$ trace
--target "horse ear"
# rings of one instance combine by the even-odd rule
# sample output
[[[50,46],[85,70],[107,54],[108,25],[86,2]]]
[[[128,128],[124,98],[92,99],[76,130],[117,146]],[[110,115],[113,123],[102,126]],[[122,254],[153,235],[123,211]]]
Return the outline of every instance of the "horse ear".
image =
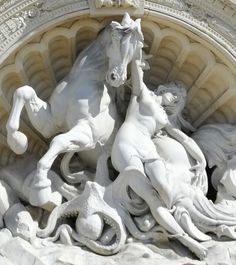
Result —
[[[135,22],[138,26],[139,27],[141,28],[141,18],[139,18],[135,20]]]
[[[128,14],[126,11],[122,20],[121,25],[124,26],[131,25],[132,21],[132,19],[131,19],[129,14]]]
[[[136,25],[139,32],[141,32],[141,19],[139,18],[140,19],[136,19],[135,22]]]
[[[112,28],[112,30],[116,29],[119,28],[117,29],[121,28],[121,27],[120,23],[116,22],[117,21],[112,21],[110,24]]]
[[[137,27],[139,33],[140,33],[142,40],[144,40],[144,39],[141,28],[141,19],[139,18],[135,20],[135,23]]]

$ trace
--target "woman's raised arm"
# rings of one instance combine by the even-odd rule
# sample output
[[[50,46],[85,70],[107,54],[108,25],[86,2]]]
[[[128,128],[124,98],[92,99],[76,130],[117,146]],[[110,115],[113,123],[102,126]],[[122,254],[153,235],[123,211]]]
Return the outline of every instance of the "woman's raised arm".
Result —
[[[143,80],[143,72],[142,65],[143,67],[142,56],[142,50],[140,47],[140,50],[135,59],[132,60],[131,65],[131,70],[132,88],[132,95],[139,96],[140,96],[143,90],[147,88]]]

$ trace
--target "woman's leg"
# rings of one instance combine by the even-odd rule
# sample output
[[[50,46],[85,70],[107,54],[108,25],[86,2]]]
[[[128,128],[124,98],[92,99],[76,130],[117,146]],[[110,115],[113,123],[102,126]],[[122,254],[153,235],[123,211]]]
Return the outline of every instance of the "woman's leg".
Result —
[[[146,174],[150,180],[154,189],[157,191],[163,201],[164,201],[167,208],[171,208],[173,199],[172,196],[171,187],[167,177],[167,173],[164,161],[163,162],[160,158],[149,162],[145,162],[145,166],[144,164]]]

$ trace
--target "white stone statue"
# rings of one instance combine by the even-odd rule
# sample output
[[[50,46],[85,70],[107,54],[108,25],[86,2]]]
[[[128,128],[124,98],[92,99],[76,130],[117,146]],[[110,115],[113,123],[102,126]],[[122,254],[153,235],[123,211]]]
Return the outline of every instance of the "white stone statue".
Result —
[[[207,190],[206,174],[204,170],[205,160],[202,153],[196,143],[179,129],[173,126],[177,121],[188,129],[192,129],[190,125],[182,119],[181,113],[185,104],[186,92],[180,84],[172,83],[159,87],[155,94],[147,88],[142,80],[141,48],[138,54],[140,58],[132,61],[132,84],[137,94],[132,94],[125,121],[118,132],[113,145],[111,158],[114,165],[120,173],[114,182],[109,181],[109,172],[105,170],[106,164],[102,164],[103,176],[108,180],[95,179],[96,184],[86,183],[84,192],[78,197],[56,208],[51,214],[46,228],[37,232],[38,236],[46,238],[45,240],[53,240],[69,238],[66,243],[72,244],[72,240],[76,240],[96,252],[105,255],[114,254],[121,248],[127,235],[124,226],[126,227],[131,235],[140,240],[156,239],[158,232],[163,231],[170,237],[176,238],[186,246],[201,259],[205,258],[207,254],[207,249],[197,241],[206,241],[212,238],[203,232],[210,231],[215,233],[219,236],[227,236],[231,238],[235,238],[233,231],[236,220],[233,214],[226,213],[222,216],[218,208],[204,197]],[[46,239],[53,231],[57,226],[59,218],[70,215],[77,217],[74,230],[66,224],[58,227],[56,235],[51,238]],[[157,162],[161,164],[163,171],[152,170],[152,165]],[[199,165],[195,168],[196,161],[203,163],[202,170],[198,173]],[[141,223],[151,219],[151,224],[146,226]],[[211,208],[214,214],[207,213],[207,208]],[[148,208],[151,214],[146,215]],[[168,116],[161,105],[167,110]],[[113,237],[117,238],[114,244]],[[105,187],[100,184],[105,182]]]
[[[33,88],[27,85],[17,89],[14,95],[13,105],[7,125],[7,140],[12,150],[19,155],[27,150],[27,137],[19,131],[21,110],[25,107],[32,125],[46,138],[54,137],[45,155],[39,161],[36,157],[24,158],[13,165],[0,170],[0,227],[6,229],[0,232],[3,237],[18,236],[31,243],[30,247],[43,252],[51,243],[54,248],[59,248],[58,242],[72,246],[85,246],[93,252],[103,255],[111,255],[120,251],[130,237],[146,242],[157,241],[161,235],[178,240],[200,259],[207,257],[208,248],[200,242],[209,241],[211,237],[208,232],[236,240],[235,181],[236,155],[235,127],[228,125],[206,125],[196,130],[181,116],[186,102],[186,90],[183,84],[178,81],[163,84],[153,91],[146,86],[143,80],[143,70],[148,68],[147,57],[142,53],[143,37],[139,19],[133,20],[126,13],[121,23],[113,21],[100,33],[95,41],[78,56],[69,74],[58,84],[47,103],[38,98]],[[120,86],[126,82],[128,63],[131,63],[131,95],[123,124],[118,110],[119,106],[117,99]],[[207,160],[209,167],[217,166],[212,176],[212,181],[218,191],[218,197],[214,203],[207,199],[208,180],[205,169]],[[61,170],[51,167],[60,153],[65,153],[61,163]],[[79,161],[73,161],[80,169],[79,173],[70,171],[71,161],[78,152]],[[85,164],[92,165],[94,172],[84,172]],[[67,183],[60,178],[59,173],[66,178]],[[85,185],[78,185],[82,179]]]
[[[143,77],[141,55],[141,51],[137,59],[132,61],[132,94],[125,120],[118,132],[113,145],[111,158],[114,166],[121,173],[130,166],[135,167],[137,175],[142,174],[145,180],[147,177],[153,187],[157,192],[159,196],[159,201],[154,199],[152,192],[144,192],[144,183],[132,181],[131,187],[139,196],[145,200],[149,207],[153,216],[162,227],[177,238],[200,258],[204,258],[207,253],[205,248],[194,240],[205,241],[211,238],[203,232],[213,232],[220,236],[224,235],[231,238],[235,238],[234,228],[236,220],[233,212],[226,212],[223,217],[217,205],[213,205],[205,196],[208,188],[205,169],[206,163],[203,153],[195,142],[174,125],[178,121],[185,127],[191,128],[181,117],[186,95],[181,87],[176,84],[172,83],[166,86],[161,86],[154,92],[150,91],[143,82]],[[163,129],[169,136],[157,134]],[[166,109],[170,116],[168,117],[162,106]],[[207,213],[207,208],[213,212]],[[172,214],[169,210],[173,207]],[[152,139],[156,135],[156,139]]]
[[[124,123],[123,123],[116,136],[112,149],[112,154],[111,158],[114,166],[121,173],[127,166],[135,166],[143,172],[146,172],[156,190],[157,190],[168,208],[171,208],[173,198],[171,194],[172,192],[168,182],[165,166],[160,156],[157,151],[152,139],[161,129],[165,129],[171,136],[179,141],[183,145],[196,161],[196,165],[191,169],[196,170],[196,174],[200,177],[204,172],[206,164],[204,156],[200,149],[191,138],[190,138],[177,128],[173,127],[169,121],[166,113],[162,106],[166,106],[175,107],[175,102],[179,100],[174,91],[163,86],[160,86],[157,91],[151,92],[146,86],[143,81],[143,72],[141,66],[141,53],[139,53],[140,58],[132,61],[132,94]]]
[[[115,90],[108,85],[117,87],[124,83],[127,77],[127,65],[131,60],[135,51],[139,48],[143,41],[143,37],[140,26],[140,20],[133,21],[126,12],[121,23],[113,22],[105,28],[94,42],[79,55],[74,64],[70,72],[57,86],[51,96],[49,102],[45,102],[38,98],[33,88],[28,85],[18,88],[14,94],[14,99],[12,108],[9,119],[7,123],[7,135],[8,143],[13,151],[18,154],[24,153],[27,148],[27,137],[19,131],[21,110],[25,106],[30,120],[33,126],[45,137],[54,137],[47,152],[38,162],[33,184],[31,188],[30,201],[31,205],[42,205],[49,201],[51,194],[51,183],[47,176],[48,172],[57,156],[61,153],[73,151],[78,152],[93,149],[98,145],[103,146],[111,140],[118,119],[113,95]]]
[[[173,187],[169,179],[170,177],[167,173],[166,167],[162,157],[159,155],[152,138],[164,128],[171,136],[179,141],[183,145],[196,161],[196,166],[192,167],[196,171],[195,176],[201,178],[204,173],[206,163],[203,154],[193,140],[186,135],[177,128],[173,127],[169,121],[166,113],[162,106],[167,106],[174,107],[176,102],[180,100],[174,91],[163,86],[159,87],[158,91],[152,92],[146,86],[143,81],[143,76],[141,56],[141,50],[136,59],[132,61],[132,93],[130,103],[127,112],[125,120],[117,134],[113,145],[111,158],[114,166],[121,174],[127,167],[131,166],[135,167],[141,172],[149,178],[152,185],[162,199],[158,205],[154,205],[155,209],[153,213],[158,223],[162,225],[166,230],[173,234],[184,234],[184,232],[174,219],[168,209],[171,209],[173,205]],[[152,196],[148,201],[148,195],[143,193],[142,185],[137,185],[135,192],[139,194],[149,205],[152,203]]]

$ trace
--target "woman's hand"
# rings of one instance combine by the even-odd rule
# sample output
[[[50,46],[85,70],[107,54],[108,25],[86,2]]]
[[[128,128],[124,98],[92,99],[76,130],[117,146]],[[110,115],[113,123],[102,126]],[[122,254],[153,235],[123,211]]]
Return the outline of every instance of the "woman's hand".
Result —
[[[206,163],[205,162],[199,163],[189,169],[192,171],[194,171],[195,175],[193,179],[192,180],[192,185],[197,187],[201,189],[204,193],[206,193],[208,188],[207,181],[207,176],[205,171]]]
[[[198,177],[203,176],[201,175],[205,174],[206,163],[204,160],[204,162],[196,164],[196,165],[190,168],[190,171],[195,172],[195,176]]]

